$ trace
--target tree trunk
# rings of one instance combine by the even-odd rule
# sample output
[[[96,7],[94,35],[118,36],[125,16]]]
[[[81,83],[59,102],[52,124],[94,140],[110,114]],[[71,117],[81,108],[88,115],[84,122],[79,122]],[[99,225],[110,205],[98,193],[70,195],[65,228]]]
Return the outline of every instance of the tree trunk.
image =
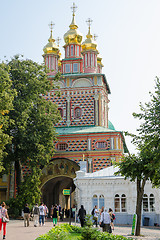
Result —
[[[142,187],[141,184],[141,180],[138,180],[137,178],[137,196],[136,209],[137,219],[136,228],[135,235],[138,236],[140,235],[141,225],[141,221],[142,205],[142,201],[144,192],[144,188],[145,182],[142,183]]]

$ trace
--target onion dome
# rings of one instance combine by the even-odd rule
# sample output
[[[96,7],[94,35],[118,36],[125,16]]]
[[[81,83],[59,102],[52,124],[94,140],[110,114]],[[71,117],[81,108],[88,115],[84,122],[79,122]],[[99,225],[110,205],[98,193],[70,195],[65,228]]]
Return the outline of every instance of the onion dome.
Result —
[[[51,30],[51,34],[49,40],[48,38],[48,42],[44,48],[43,47],[44,54],[54,54],[58,55],[59,53],[59,47],[56,45],[55,40],[52,35],[52,28]]]
[[[97,44],[95,40],[94,41],[92,34],[91,36],[90,28],[92,21],[90,18],[86,21],[88,23],[89,27],[88,34],[86,35],[86,39],[82,44],[82,52],[85,51],[91,50],[96,51],[97,51],[98,54],[97,45]]]
[[[73,8],[72,6],[73,12],[73,16],[72,21],[69,27],[70,28],[64,35],[64,40],[66,44],[64,45],[73,44],[80,44],[82,40],[82,35],[78,29],[78,27],[75,22],[75,9],[76,7],[74,3],[73,4]]]
[[[55,42],[55,40],[52,35],[52,31],[54,23],[53,25],[52,21],[50,25],[49,23],[49,25],[51,29],[51,34],[47,44],[43,49],[44,53],[43,55],[45,63],[45,65],[49,68],[50,72],[49,75],[52,74],[53,74],[53,75],[57,73],[59,68],[58,61],[60,57],[60,53],[59,48]]]

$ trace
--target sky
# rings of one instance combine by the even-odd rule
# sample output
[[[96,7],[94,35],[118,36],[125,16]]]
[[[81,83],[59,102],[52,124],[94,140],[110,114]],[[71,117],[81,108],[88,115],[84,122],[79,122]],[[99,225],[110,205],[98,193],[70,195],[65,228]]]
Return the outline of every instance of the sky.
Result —
[[[83,40],[85,40],[88,29],[86,21],[90,17],[93,21],[91,27],[91,33],[98,35],[97,41],[99,54],[102,56],[102,62],[104,65],[103,72],[106,76],[111,92],[109,96],[110,101],[109,106],[109,119],[118,131],[127,131],[136,134],[136,130],[140,124],[139,120],[133,118],[132,113],[140,111],[139,104],[140,102],[144,103],[150,101],[149,91],[154,92],[155,82],[155,76],[160,77],[160,0],[74,0],[77,7],[75,19],[79,30],[83,35]],[[39,63],[43,63],[43,47],[47,44],[50,33],[49,24],[52,20],[55,24],[53,31],[53,38],[61,37],[60,48],[63,58],[64,56],[63,46],[64,44],[63,35],[68,31],[72,18],[72,14],[71,7],[74,1],[68,0],[10,0],[4,1],[0,0],[1,13],[0,16],[0,60],[9,59],[17,54],[23,54],[24,58],[31,59]],[[128,148],[131,153],[135,153],[136,149],[132,144],[130,138],[126,137],[126,141]]]

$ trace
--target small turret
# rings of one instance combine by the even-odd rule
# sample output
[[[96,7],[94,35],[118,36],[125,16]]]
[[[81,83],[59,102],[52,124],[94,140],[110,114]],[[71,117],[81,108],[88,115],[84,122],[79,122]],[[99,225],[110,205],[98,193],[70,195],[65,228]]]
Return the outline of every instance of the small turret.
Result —
[[[90,26],[91,26],[92,21],[90,18],[86,21],[89,27],[88,34],[86,35],[86,39],[82,44],[82,52],[81,52],[83,56],[83,69],[85,73],[96,73],[97,71],[97,56],[98,52],[97,48],[97,44],[93,38],[92,37],[90,30]]]
[[[78,29],[78,27],[75,22],[75,9],[77,8],[73,2],[73,6],[71,8],[73,13],[72,17],[72,21],[69,27],[70,28],[64,35],[64,37],[65,45],[63,46],[65,50],[65,57],[62,61],[62,72],[63,74],[68,73],[79,73],[83,71],[82,61],[81,50],[82,35]]]
[[[51,34],[49,40],[48,38],[48,43],[46,45],[43,49],[44,53],[43,55],[45,63],[45,65],[49,68],[50,72],[49,75],[55,75],[58,71],[58,59],[60,58],[60,54],[59,47],[56,45],[55,40],[52,35],[52,31],[54,23],[53,25],[52,21],[49,25],[51,30]]]

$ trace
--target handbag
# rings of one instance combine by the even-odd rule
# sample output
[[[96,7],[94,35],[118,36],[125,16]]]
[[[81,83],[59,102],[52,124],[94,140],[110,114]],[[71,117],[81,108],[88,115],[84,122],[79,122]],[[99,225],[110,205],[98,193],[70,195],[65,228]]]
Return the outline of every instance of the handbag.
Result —
[[[2,222],[4,223],[7,222],[5,223],[9,222],[9,219],[3,216],[2,217]]]
[[[100,225],[100,227],[102,227],[103,229],[104,225],[104,221],[102,221]]]

